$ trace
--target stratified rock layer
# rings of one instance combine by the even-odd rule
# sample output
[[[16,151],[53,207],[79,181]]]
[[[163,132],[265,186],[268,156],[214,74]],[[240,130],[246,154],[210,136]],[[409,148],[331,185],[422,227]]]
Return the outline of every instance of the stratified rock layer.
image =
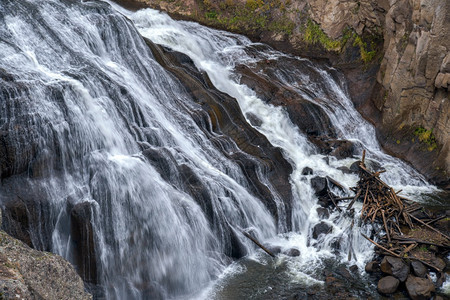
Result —
[[[132,9],[148,6],[166,11],[174,17],[193,20],[211,26],[244,34],[257,41],[266,43],[280,50],[308,57],[328,60],[345,74],[349,83],[349,91],[356,107],[366,118],[375,124],[380,142],[388,152],[409,162],[434,183],[446,188],[450,188],[450,124],[449,120],[450,110],[449,92],[450,86],[450,2],[445,0],[429,1],[419,0],[397,1],[349,0],[259,1],[230,0],[226,1],[208,0],[172,1],[152,0],[115,0],[120,4]],[[426,136],[418,134],[418,129],[427,132]]]

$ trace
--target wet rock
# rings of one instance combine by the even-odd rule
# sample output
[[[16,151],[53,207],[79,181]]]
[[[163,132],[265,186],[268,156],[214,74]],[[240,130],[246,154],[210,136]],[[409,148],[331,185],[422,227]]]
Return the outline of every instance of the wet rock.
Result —
[[[353,273],[359,272],[358,271],[359,269],[357,265],[353,265],[349,267],[349,271]]]
[[[399,279],[403,283],[407,278],[410,271],[410,269],[409,265],[403,262],[402,259],[390,256],[385,256],[382,261],[380,265],[381,271],[387,274],[392,275]]]
[[[326,234],[330,232],[331,232],[332,228],[331,226],[324,222],[320,222],[319,224],[315,225],[313,229],[312,236],[315,240],[316,239],[322,234]]]
[[[16,197],[9,201],[4,204],[4,215],[2,227],[7,228],[7,232],[12,236],[24,242],[29,246],[33,247],[29,231],[29,219],[26,204],[20,197]]]
[[[327,179],[324,177],[316,176],[311,179],[311,185],[317,196],[327,195],[328,188]]]
[[[313,173],[313,169],[309,168],[310,167],[307,167],[303,168],[303,169],[301,173],[303,175],[312,175]]]
[[[96,258],[94,229],[92,225],[93,219],[93,209],[90,202],[82,202],[75,204],[71,210],[71,238],[74,250],[73,253],[74,259],[79,273],[85,282],[93,284],[97,284],[97,265]]]
[[[300,250],[299,250],[295,248],[290,248],[290,249],[284,252],[287,256],[296,257],[300,256],[301,254]]]
[[[360,161],[355,161],[357,162],[352,163],[349,169],[350,169],[350,171],[354,173],[358,173],[360,169],[359,165],[360,163]]]
[[[400,281],[396,278],[392,276],[387,276],[380,279],[377,286],[378,291],[383,294],[390,294],[394,293],[397,289],[399,285]]]
[[[367,263],[365,267],[365,271],[369,273],[371,273],[377,270],[378,268],[379,267],[377,262],[375,261],[371,261]]]
[[[337,169],[341,171],[345,174],[349,174],[353,173],[348,167],[342,166],[337,168]]]
[[[32,249],[22,242],[11,237],[3,231],[0,231],[0,262],[1,286],[0,299],[47,299],[51,300],[62,299],[93,299],[90,295],[85,292],[83,282],[76,272],[71,264],[58,255],[39,251]]]
[[[421,278],[410,275],[407,279],[406,282],[406,289],[408,293],[412,300],[423,300],[430,299],[432,294],[435,290],[435,288],[432,282],[427,278]]]
[[[426,277],[428,271],[427,269],[421,262],[417,261],[412,261],[411,264],[412,270],[417,277]]]
[[[334,140],[331,144],[333,148],[333,149],[330,153],[330,155],[334,156],[339,159],[343,159],[345,158],[352,157],[354,153],[355,149],[354,145],[352,142],[345,140]]]
[[[316,210],[318,215],[321,219],[325,219],[329,218],[330,215],[328,209],[323,207],[318,207]]]
[[[269,245],[265,246],[269,251],[275,255],[279,254],[280,252],[281,254],[281,248],[280,246],[272,245]]]
[[[345,266],[340,266],[336,271],[336,273],[345,278],[346,279],[351,279],[352,277],[352,276]]]
[[[338,238],[334,238],[330,244],[330,246],[333,250],[333,253],[337,254],[341,248],[342,238],[340,237],[336,237]]]
[[[255,114],[249,112],[245,114],[247,115],[246,116],[251,125],[258,127],[262,125],[262,120],[258,118]]]

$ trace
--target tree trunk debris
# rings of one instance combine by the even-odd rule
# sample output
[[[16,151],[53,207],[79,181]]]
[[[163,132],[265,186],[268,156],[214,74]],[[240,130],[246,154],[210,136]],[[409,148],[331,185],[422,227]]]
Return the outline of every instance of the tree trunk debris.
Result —
[[[364,150],[362,158],[359,164],[359,180],[356,187],[351,189],[357,194],[348,205],[346,210],[350,210],[356,201],[361,201],[363,204],[360,217],[363,222],[367,222],[380,224],[384,230],[385,234],[381,235],[379,231],[372,239],[363,234],[361,235],[377,247],[380,254],[389,255],[407,260],[416,260],[421,262],[430,268],[439,272],[443,271],[441,266],[436,265],[436,256],[428,257],[425,255],[421,257],[419,249],[426,249],[426,247],[434,246],[438,248],[438,253],[447,253],[450,248],[450,238],[448,234],[437,229],[432,225],[447,217],[445,215],[432,218],[427,210],[419,204],[399,195],[394,189],[381,180],[378,176],[385,171],[372,172],[367,168],[364,162],[366,154]]]

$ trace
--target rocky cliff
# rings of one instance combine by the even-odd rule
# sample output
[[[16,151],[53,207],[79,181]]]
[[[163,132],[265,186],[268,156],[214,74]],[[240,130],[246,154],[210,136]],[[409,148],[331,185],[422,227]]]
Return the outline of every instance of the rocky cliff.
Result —
[[[10,236],[5,232],[0,230],[0,299],[92,299],[91,295],[85,292],[83,282],[71,264],[58,255],[46,252],[39,251],[32,249],[24,243]]]
[[[245,34],[256,41],[264,42],[280,50],[314,59],[327,60],[347,77],[353,102],[359,111],[376,126],[379,140],[387,151],[408,161],[426,176],[430,181],[443,187],[449,188],[450,161],[449,143],[450,129],[449,117],[450,63],[450,38],[450,3],[445,0],[428,1],[420,0],[397,1],[345,0],[228,0],[224,1],[210,0],[169,1],[159,0],[116,0],[120,4],[131,9],[150,7],[166,11],[174,17],[197,21],[206,25]]]

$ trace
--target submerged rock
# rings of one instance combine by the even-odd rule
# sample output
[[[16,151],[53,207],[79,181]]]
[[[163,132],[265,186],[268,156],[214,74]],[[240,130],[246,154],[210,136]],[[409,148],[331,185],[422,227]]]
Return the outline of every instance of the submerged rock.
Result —
[[[287,256],[296,257],[300,256],[301,254],[300,250],[299,250],[295,248],[290,248],[290,249],[284,252]]]
[[[332,227],[326,223],[324,222],[320,222],[319,224],[315,225],[313,229],[312,236],[315,240],[316,239],[322,234],[325,234],[329,233],[332,229]]]
[[[311,185],[317,196],[321,196],[326,194],[328,189],[327,179],[324,177],[316,176],[311,179]]]

